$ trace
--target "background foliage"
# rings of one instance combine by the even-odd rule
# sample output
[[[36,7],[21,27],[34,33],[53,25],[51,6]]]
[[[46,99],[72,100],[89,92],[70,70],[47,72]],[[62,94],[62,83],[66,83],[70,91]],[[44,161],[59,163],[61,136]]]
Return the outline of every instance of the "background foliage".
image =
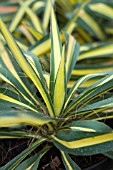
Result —
[[[0,2],[0,27],[1,31],[0,38],[0,75],[1,79],[0,92],[0,125],[1,129],[0,138],[28,138],[34,137],[37,139],[33,144],[1,169],[21,169],[21,167],[33,169],[37,169],[41,157],[52,147],[47,145],[50,141],[61,151],[62,159],[66,169],[79,169],[75,162],[71,159],[70,154],[79,155],[91,155],[100,153],[112,158],[113,138],[112,128],[101,122],[113,117],[112,111],[113,103],[112,91],[113,87],[113,42],[112,37],[113,31],[112,27],[113,13],[113,2],[105,0],[79,1],[69,0],[63,1],[59,0],[53,1],[56,17],[52,8],[50,0],[44,1],[26,0],[28,1],[16,1],[11,0]],[[24,161],[24,158],[29,154],[45,141],[45,146],[40,152]],[[26,125],[37,127],[30,133],[25,129]],[[80,54],[79,49],[78,41],[80,45]],[[59,28],[56,26],[58,21]],[[23,163],[18,165],[21,161]]]

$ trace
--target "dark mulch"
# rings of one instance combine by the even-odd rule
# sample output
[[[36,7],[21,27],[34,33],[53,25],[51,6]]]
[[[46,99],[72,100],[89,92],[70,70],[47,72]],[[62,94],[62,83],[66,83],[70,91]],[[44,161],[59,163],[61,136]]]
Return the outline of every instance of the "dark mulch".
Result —
[[[1,139],[0,142],[0,166],[6,165],[5,164],[15,157],[25,149],[33,142],[32,139]],[[60,153],[56,147],[52,147],[43,157],[40,162],[39,170],[65,170],[65,168],[62,162],[61,156]],[[90,156],[84,156],[76,157],[72,155],[71,156],[72,159],[83,169],[87,167],[89,167],[99,162],[105,158],[103,155],[99,154],[98,155]],[[30,154],[29,156],[33,155],[33,154],[38,152],[41,147],[42,149],[45,144],[42,144],[42,145]],[[106,122],[109,126],[113,127],[113,120],[107,120]]]
[[[31,140],[25,139],[18,139],[2,140],[1,138],[0,143],[0,162],[1,166],[5,165],[6,163],[15,157],[25,149],[28,147],[31,142]],[[65,168],[62,162],[61,156],[60,153],[57,148],[53,147],[43,156],[43,157],[40,162],[39,170],[65,170]],[[71,156],[72,158],[82,169],[90,166],[98,162],[104,158],[103,155],[97,155],[95,156],[79,157]],[[30,155],[32,155],[37,152],[38,152],[39,148],[38,148]],[[40,146],[43,147],[43,146],[44,145]]]

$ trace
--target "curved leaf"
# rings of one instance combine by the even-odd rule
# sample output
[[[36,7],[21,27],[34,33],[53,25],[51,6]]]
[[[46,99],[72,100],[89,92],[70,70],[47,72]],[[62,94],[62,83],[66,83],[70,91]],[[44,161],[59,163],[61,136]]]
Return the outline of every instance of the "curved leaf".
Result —
[[[27,111],[12,110],[10,111],[6,110],[8,111],[3,110],[5,111],[1,112],[0,113],[0,127],[5,127],[21,124],[25,124],[35,126],[40,126],[49,122],[51,122],[54,120],[51,117],[43,115],[43,114],[37,112]]]
[[[68,153],[66,153],[62,151],[61,151],[63,163],[64,163],[66,170],[72,170],[76,169],[77,170],[81,170],[79,166],[72,160]]]
[[[51,3],[51,50],[50,65],[50,88],[51,96],[53,95],[54,87],[56,78],[60,64],[61,60],[62,52],[62,45],[60,40],[60,36],[56,20],[55,14]]]
[[[50,148],[51,147],[44,147],[39,153],[32,156],[26,160],[21,163],[15,170],[19,170],[26,169],[30,167],[31,167],[30,170],[37,170],[40,160],[43,156]]]
[[[53,98],[55,113],[56,116],[59,116],[61,112],[62,108],[63,107],[66,95],[66,77],[65,62],[65,54],[64,52],[65,48],[63,48],[62,55],[62,57],[58,72],[57,77],[56,75],[56,80],[54,90]]]
[[[29,64],[26,60],[26,59],[21,51],[18,47],[9,31],[7,29],[5,25],[1,19],[0,20],[0,25],[1,31],[3,34],[11,50],[14,55],[14,56],[17,61],[19,65],[26,74],[33,82],[34,84],[37,88],[41,94],[46,104],[49,111],[49,113],[53,118],[54,114],[54,111],[52,103],[50,98],[44,86],[44,85],[39,78],[34,72],[30,65]]]
[[[26,149],[13,159],[4,166],[0,168],[2,169],[0,170],[14,170],[23,159],[28,155],[37,147],[46,140],[44,138],[40,138],[42,139],[39,139]]]
[[[78,120],[78,128],[79,130],[76,129],[77,126],[75,122],[75,130],[74,128],[74,124],[70,125],[69,124],[70,131],[69,129],[65,130],[67,129],[62,130],[51,136],[55,145],[61,150],[75,155],[90,155],[107,152],[113,149],[113,133],[111,128],[104,124],[99,122],[89,121],[89,125],[88,127],[88,122],[84,121],[83,121],[82,126],[81,128],[81,123],[80,125]],[[87,132],[83,129],[87,128],[85,129],[89,128],[94,130],[96,131],[91,131],[93,132],[87,130]],[[101,131],[100,129],[101,126]],[[86,124],[87,122],[87,126]]]

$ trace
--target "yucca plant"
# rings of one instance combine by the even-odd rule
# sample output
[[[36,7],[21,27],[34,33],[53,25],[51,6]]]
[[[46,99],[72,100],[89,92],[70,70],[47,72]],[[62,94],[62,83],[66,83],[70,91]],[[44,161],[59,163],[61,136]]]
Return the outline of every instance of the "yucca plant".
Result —
[[[98,120],[108,119],[113,117],[111,108],[113,107],[113,98],[110,93],[106,93],[112,89],[113,89],[113,72],[104,72],[87,75],[78,80],[68,91],[67,84],[70,79],[71,73],[75,65],[79,51],[79,45],[72,35],[69,35],[63,31],[66,43],[62,44],[60,38],[59,30],[57,24],[55,15],[52,5],[51,8],[51,29],[50,33],[51,43],[50,72],[49,74],[43,71],[37,57],[31,52],[20,49],[16,43],[14,38],[8,30],[1,18],[0,21],[0,29],[3,37],[0,43],[0,77],[7,85],[0,85],[0,139],[9,138],[34,138],[37,140],[25,150],[1,168],[1,170],[26,169],[34,170],[38,168],[39,162],[43,155],[54,145],[60,152],[64,165],[67,170],[80,169],[76,163],[71,158],[70,154],[77,156],[92,155],[100,153],[109,157],[113,158],[112,149],[113,151],[113,130],[107,125]],[[81,94],[78,94],[78,89],[85,81],[99,77],[104,77],[84,90]],[[18,125],[34,126],[36,130],[29,132],[23,127]],[[40,151],[29,158],[25,159],[35,148],[39,147]],[[103,94],[106,94],[104,99],[100,97],[98,102],[98,96]],[[44,142],[44,148],[39,146]],[[36,91],[36,90],[38,91],[38,96]]]

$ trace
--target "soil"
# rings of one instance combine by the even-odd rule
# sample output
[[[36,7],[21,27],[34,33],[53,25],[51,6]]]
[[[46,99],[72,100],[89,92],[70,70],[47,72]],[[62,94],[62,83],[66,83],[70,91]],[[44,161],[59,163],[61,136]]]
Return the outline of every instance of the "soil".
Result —
[[[30,145],[32,141],[32,139],[1,139],[0,142],[0,166],[2,166],[6,164],[8,162],[15,157]],[[41,170],[65,170],[65,168],[62,162],[61,156],[60,153],[56,147],[52,147],[43,157],[40,162],[40,164],[38,169]],[[99,162],[105,158],[102,154],[97,154],[99,155],[89,156],[84,156],[76,157],[72,155],[71,156],[72,159],[79,165],[81,169],[84,169],[93,165]],[[107,120],[106,123],[107,124],[112,127],[113,127],[113,120]],[[32,152],[30,156],[39,151],[39,148],[38,148]],[[39,147],[43,147],[43,143],[42,145]]]
[[[24,139],[18,139],[2,140],[1,138],[0,143],[0,163],[1,161],[0,166],[2,166],[6,164],[6,163],[15,157],[25,149],[28,147],[31,141],[32,140]],[[62,162],[62,160],[60,154],[60,153],[57,148],[53,147],[43,156],[43,157],[40,162],[39,170],[65,170],[65,168]],[[83,157],[79,157],[71,156],[72,159],[83,169],[92,165],[104,159],[104,156],[100,154],[101,155],[91,156]],[[37,152],[38,152],[39,149],[37,148],[32,154],[32,155]],[[41,147],[43,147],[42,145]]]

